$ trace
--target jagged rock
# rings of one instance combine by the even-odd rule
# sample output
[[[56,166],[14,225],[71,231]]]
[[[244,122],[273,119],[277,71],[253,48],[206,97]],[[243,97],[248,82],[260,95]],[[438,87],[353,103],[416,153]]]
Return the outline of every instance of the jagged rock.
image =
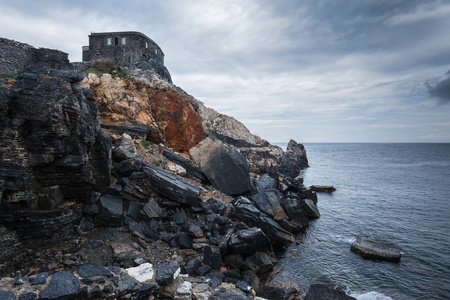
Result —
[[[171,151],[167,148],[163,146],[159,146],[162,151],[163,156],[164,156],[171,161],[179,165],[185,169],[187,173],[199,179],[202,183],[206,183],[209,182],[207,178],[200,169],[196,167],[193,163],[179,155]]]
[[[133,202],[130,202],[126,215],[128,217],[132,219],[137,222],[139,222],[140,218],[140,213],[143,207],[142,206],[142,205],[136,202],[132,201]]]
[[[10,291],[4,291],[0,290],[0,299],[5,300],[15,300],[17,299],[14,293]]]
[[[249,283],[253,288],[256,292],[258,291],[260,286],[260,282],[259,278],[254,270],[246,270],[242,272],[242,280]]]
[[[180,210],[180,211],[175,212],[172,217],[173,217],[174,222],[179,225],[186,223],[187,219],[187,217],[184,210]]]
[[[182,249],[192,249],[193,247],[193,240],[192,236],[186,233],[180,233],[179,235],[178,233],[175,239],[178,246],[179,247]]]
[[[325,299],[336,300],[356,300],[356,298],[349,296],[343,291],[337,288],[336,289],[334,285],[324,284],[312,284],[308,290],[306,294],[305,300],[321,300]]]
[[[132,295],[131,299],[149,299],[149,296],[154,295],[156,295],[159,291],[160,290],[158,286],[154,284],[143,284],[140,288],[133,292]]]
[[[136,155],[136,148],[134,144],[134,142],[129,135],[125,134],[124,134],[116,141],[115,146],[113,153],[114,159],[119,162],[123,160],[130,159],[134,158]]]
[[[290,219],[290,221],[297,225],[298,229],[300,230],[308,225],[308,215],[302,204],[303,203],[301,199],[295,198],[285,198],[281,199],[281,204],[285,212],[286,212]]]
[[[271,257],[267,254],[264,252],[257,251],[251,256],[246,259],[245,262],[248,268],[253,270],[258,274],[262,274],[272,270],[274,265],[275,259]]]
[[[303,188],[303,184],[302,177],[296,177],[294,178],[286,176],[282,174],[278,174],[278,188],[282,193],[286,193],[288,191],[292,191],[297,192],[301,190]]]
[[[281,165],[279,170],[279,174],[280,173],[293,178],[297,176],[301,170],[309,166],[308,164],[308,160],[306,155],[306,151],[303,145],[297,143],[291,139],[287,145],[287,149],[283,156],[281,160]]]
[[[163,212],[161,208],[155,200],[154,198],[150,198],[148,202],[144,205],[143,210],[144,211],[146,216],[150,218],[159,218],[163,216]]]
[[[320,217],[320,213],[313,201],[309,199],[302,199],[302,204],[305,209],[309,219],[315,219]]]
[[[99,212],[96,216],[94,220],[97,226],[108,226],[112,227],[116,226],[120,226],[122,222],[122,218],[123,200],[117,197],[109,195],[104,195],[100,197],[99,204]]]
[[[351,245],[351,251],[355,252],[363,257],[368,259],[381,260],[385,260],[395,262],[399,262],[401,257],[401,249],[397,247],[388,245],[381,243],[361,238],[357,238]]]
[[[188,274],[188,275],[192,276],[201,265],[201,261],[197,258],[193,258],[189,260],[188,260],[184,267],[182,269],[183,274]]]
[[[104,276],[109,278],[113,277],[113,275],[108,269],[103,266],[102,266],[87,264],[88,265],[83,265],[78,268],[77,272],[80,276],[84,278],[88,278],[100,276]]]
[[[244,260],[243,256],[240,254],[230,254],[232,255],[227,255],[225,258],[225,264],[228,268],[235,269],[240,269],[242,264],[243,264]]]
[[[258,192],[265,190],[277,189],[278,183],[276,179],[267,174],[264,174],[260,176],[256,182],[257,186]]]
[[[281,227],[281,226],[265,214],[252,205],[248,199],[243,197],[239,197],[237,202],[234,205],[234,217],[253,226],[261,228],[266,235],[274,246],[281,246],[293,243],[295,239],[294,235]]]
[[[215,188],[216,188],[228,195],[237,195],[245,193],[251,190],[250,180],[247,163],[245,159],[235,148],[227,146],[221,142],[217,143],[214,142],[208,138],[191,148],[189,152],[194,161],[200,165],[200,169],[206,176]]]
[[[259,192],[251,197],[251,199],[257,208],[271,217],[275,220],[278,221],[285,218],[286,220],[287,216],[281,205],[280,201],[282,197],[281,193],[275,189],[266,189],[266,190]]]
[[[176,261],[172,261],[169,263],[164,263],[157,266],[156,275],[155,281],[161,286],[166,286],[173,282],[178,276],[181,270],[180,269],[177,262]]]
[[[231,253],[246,255],[247,254],[252,254],[258,251],[271,251],[272,247],[269,240],[260,228],[250,228],[248,229],[240,230],[231,236],[231,238],[228,243]]]
[[[130,277],[120,281],[118,288],[119,296],[123,296],[129,293],[132,293],[138,290],[139,288],[139,282],[135,279],[131,277]]]
[[[197,269],[195,273],[200,276],[203,276],[208,273],[211,269],[212,268],[208,265],[203,265],[198,268]]]
[[[218,269],[223,266],[222,260],[222,256],[219,247],[212,245],[210,245],[203,248],[204,257],[203,259],[203,263],[210,266],[214,269]]]
[[[43,299],[47,300],[54,299],[75,299],[78,293],[79,286],[79,282],[76,276],[71,273],[63,271],[65,272],[59,272],[54,274],[47,288],[41,291],[39,295],[39,299]]]

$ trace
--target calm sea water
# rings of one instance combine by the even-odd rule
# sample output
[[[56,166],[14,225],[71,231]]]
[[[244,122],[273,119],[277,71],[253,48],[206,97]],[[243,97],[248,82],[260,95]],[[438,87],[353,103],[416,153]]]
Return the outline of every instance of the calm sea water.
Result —
[[[306,234],[298,236],[299,245],[292,245],[280,261],[280,265],[285,269],[285,274],[299,282],[304,291],[315,281],[326,279],[330,280],[358,299],[450,299],[450,144],[305,144],[309,161],[311,167],[302,172],[307,186],[315,184],[336,186],[337,191],[332,194],[319,194],[318,206],[322,217],[312,222]],[[350,244],[358,236],[398,246],[404,251],[400,263],[376,262],[364,259],[350,251]]]

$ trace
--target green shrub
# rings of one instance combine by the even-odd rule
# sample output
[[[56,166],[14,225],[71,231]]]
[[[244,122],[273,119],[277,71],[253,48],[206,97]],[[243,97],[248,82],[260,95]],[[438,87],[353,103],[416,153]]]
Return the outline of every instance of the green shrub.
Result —
[[[141,144],[142,144],[144,148],[148,149],[151,144],[153,144],[151,141],[143,140],[142,139]]]

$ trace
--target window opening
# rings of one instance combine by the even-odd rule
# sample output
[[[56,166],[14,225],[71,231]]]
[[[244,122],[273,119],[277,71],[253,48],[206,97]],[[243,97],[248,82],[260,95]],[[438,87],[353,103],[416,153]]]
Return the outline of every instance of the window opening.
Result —
[[[149,48],[149,44],[147,40],[145,43],[145,47],[148,49]]]
[[[158,54],[158,50],[159,49],[155,48],[155,54]]]
[[[108,37],[107,40],[107,45],[111,45],[112,44],[112,40],[111,37]]]
[[[122,37],[122,38],[121,42],[123,46],[124,45],[126,44],[126,37]]]
[[[119,44],[119,40],[118,37],[115,37],[114,40],[114,44],[117,45]]]

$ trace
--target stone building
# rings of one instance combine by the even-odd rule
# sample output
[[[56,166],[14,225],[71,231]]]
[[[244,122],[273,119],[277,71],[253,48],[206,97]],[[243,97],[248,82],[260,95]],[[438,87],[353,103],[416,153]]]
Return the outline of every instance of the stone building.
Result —
[[[142,33],[133,31],[127,31],[123,32],[114,32],[92,33],[89,36],[89,46],[83,46],[82,60],[85,62],[101,59],[109,59],[113,61],[117,64],[122,64],[135,65],[141,62],[153,59],[164,65],[164,54],[160,47],[151,39]]]

